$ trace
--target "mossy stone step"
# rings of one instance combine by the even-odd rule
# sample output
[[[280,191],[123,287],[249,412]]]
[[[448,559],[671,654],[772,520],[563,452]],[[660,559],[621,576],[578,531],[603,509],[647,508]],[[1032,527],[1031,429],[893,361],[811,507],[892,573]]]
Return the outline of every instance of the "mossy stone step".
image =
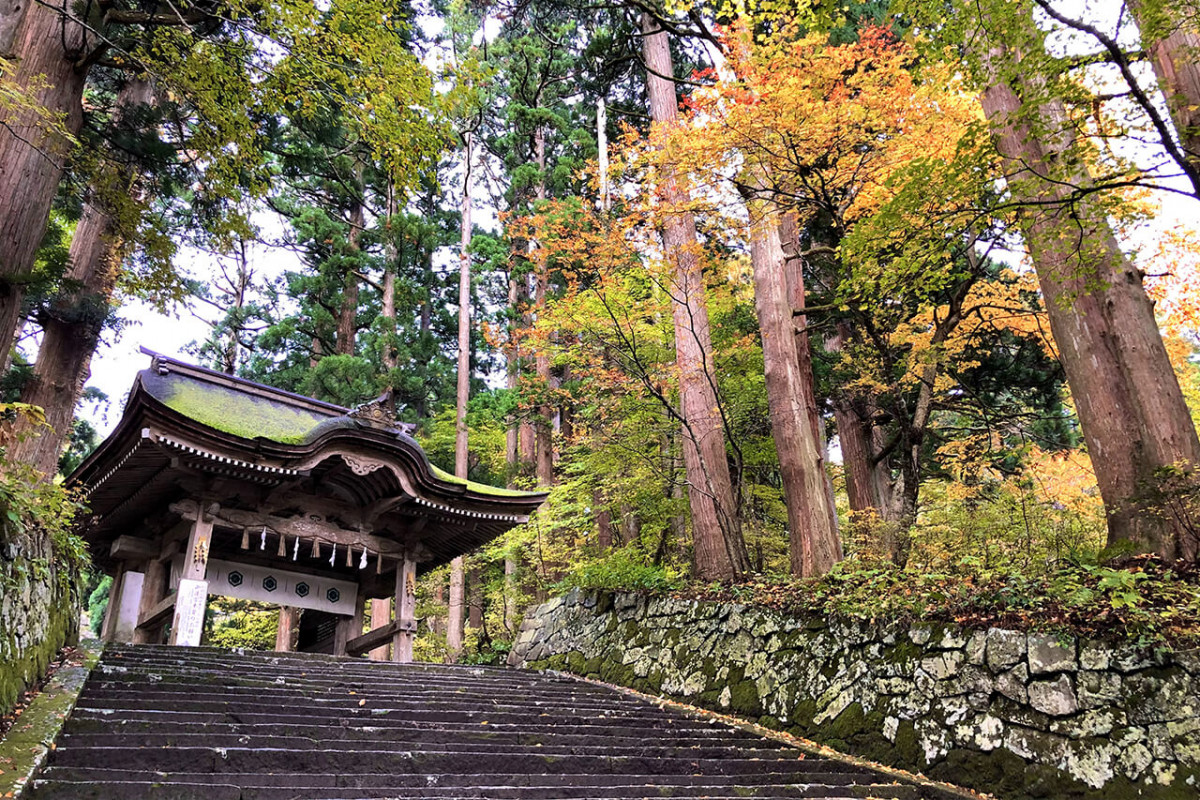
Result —
[[[816,798],[922,800],[921,789],[845,761],[807,755],[787,745],[560,674],[490,668],[389,664],[342,658],[153,646],[110,648],[87,683],[42,776],[26,800],[381,800],[385,798],[480,798],[540,800],[627,800],[631,798]]]

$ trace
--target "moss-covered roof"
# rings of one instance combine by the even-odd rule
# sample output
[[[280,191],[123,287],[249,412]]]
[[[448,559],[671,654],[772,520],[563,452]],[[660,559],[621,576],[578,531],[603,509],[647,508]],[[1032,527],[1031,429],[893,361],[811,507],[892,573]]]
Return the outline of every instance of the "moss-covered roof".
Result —
[[[313,427],[330,418],[330,414],[302,408],[214,383],[200,381],[174,373],[163,375],[143,372],[143,383],[149,393],[169,408],[197,422],[221,432],[248,439],[263,438],[284,444],[301,444]]]
[[[165,369],[149,369],[140,373],[140,381],[146,392],[168,408],[199,424],[223,433],[249,440],[260,438],[284,445],[301,445],[311,443],[332,430],[359,427],[359,422],[349,416],[346,409],[188,365],[158,356],[170,366]],[[485,496],[518,498],[528,497],[531,493],[492,486],[458,478],[424,459],[435,478]],[[420,445],[404,434],[403,438],[420,452]]]
[[[496,496],[526,497],[530,492],[497,487],[459,478],[430,463],[431,470],[435,476],[441,480],[451,483],[464,486],[470,490],[480,493]]]

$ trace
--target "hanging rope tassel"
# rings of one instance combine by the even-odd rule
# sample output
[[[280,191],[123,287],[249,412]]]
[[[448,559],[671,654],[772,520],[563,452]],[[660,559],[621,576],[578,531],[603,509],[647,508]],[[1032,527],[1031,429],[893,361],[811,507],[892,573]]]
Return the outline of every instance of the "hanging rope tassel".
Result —
[[[353,567],[353,554],[352,547],[347,547],[345,566],[348,567]]]
[[[311,553],[310,557],[315,559],[320,558],[320,550],[318,540],[314,539]]]
[[[376,560],[376,574],[378,575],[382,574],[382,562],[383,560],[382,553],[378,553]]]
[[[366,568],[368,563],[368,552],[366,548],[364,548],[359,562],[358,567],[361,570]]]
[[[243,532],[240,546],[242,550],[248,550],[250,546],[249,543],[249,533],[248,529],[243,529]]]
[[[277,552],[277,556],[285,559],[287,554],[286,549],[286,536],[281,533],[279,541]]]

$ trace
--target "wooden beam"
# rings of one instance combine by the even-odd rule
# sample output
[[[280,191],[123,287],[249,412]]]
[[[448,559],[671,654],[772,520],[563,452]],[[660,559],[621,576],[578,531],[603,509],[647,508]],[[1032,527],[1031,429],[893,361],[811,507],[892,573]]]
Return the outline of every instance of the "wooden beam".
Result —
[[[396,620],[374,629],[362,635],[350,640],[346,644],[346,654],[352,656],[358,656],[386,644],[397,634],[404,632],[416,633],[416,621],[403,622]]]
[[[366,550],[399,559],[403,552],[403,546],[395,541],[369,533],[345,529],[327,521],[316,514],[287,517],[242,510],[221,508],[212,513],[212,521],[222,528],[260,530],[264,527],[276,534],[308,540],[317,539],[330,544]],[[195,519],[197,512],[195,504],[189,500],[170,505],[170,509],[186,519]]]
[[[157,558],[161,550],[161,546],[158,541],[140,538],[129,535],[121,535],[112,542],[109,554],[113,559],[138,561],[148,559]]]
[[[145,612],[139,619],[137,627],[140,630],[151,630],[165,623],[169,617],[173,614],[175,602],[175,594],[170,594],[156,603]]]

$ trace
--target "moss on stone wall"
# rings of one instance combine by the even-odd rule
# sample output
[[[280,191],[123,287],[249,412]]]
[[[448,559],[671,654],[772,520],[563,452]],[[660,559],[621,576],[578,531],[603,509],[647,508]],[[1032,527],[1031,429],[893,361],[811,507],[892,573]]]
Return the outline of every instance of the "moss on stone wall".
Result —
[[[1009,798],[1061,798],[1065,800],[1180,800],[1200,793],[1200,650],[1173,653],[1001,629],[970,631],[943,624],[903,626],[787,616],[759,608],[625,594],[599,595],[574,592],[530,611],[511,654],[509,663],[566,670],[742,717],[876,761]]]
[[[26,688],[41,679],[54,655],[63,647],[78,640],[81,604],[79,567],[72,562],[57,563],[52,556],[52,545],[23,536],[0,546],[0,714],[10,712]]]

